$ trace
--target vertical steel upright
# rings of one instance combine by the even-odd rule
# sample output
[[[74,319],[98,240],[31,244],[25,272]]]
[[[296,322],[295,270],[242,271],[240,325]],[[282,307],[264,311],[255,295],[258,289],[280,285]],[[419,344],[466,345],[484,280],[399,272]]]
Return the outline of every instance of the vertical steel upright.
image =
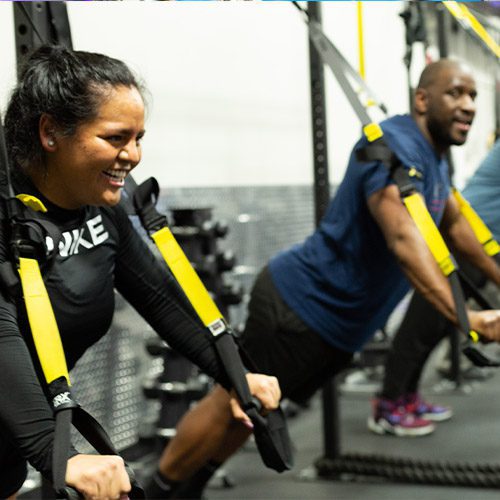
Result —
[[[315,212],[315,223],[318,225],[328,205],[330,196],[329,187],[329,181],[327,147],[326,106],[323,62],[313,43],[309,41],[310,78],[313,143],[314,192]],[[317,2],[308,2],[307,8],[310,19],[321,23],[321,4]]]
[[[50,43],[63,45],[72,49],[71,34],[69,20],[66,8],[65,2],[28,2],[14,2],[13,6],[15,37],[17,71],[18,77],[25,61],[33,51],[45,43]]]
[[[32,52],[45,43],[60,44],[72,49],[71,32],[65,2],[27,2],[13,2],[13,10],[16,56],[16,66],[18,79],[20,75],[25,62]],[[51,484],[46,479],[42,478],[41,493],[42,498],[53,498],[54,494]]]
[[[460,341],[460,333],[458,329],[451,325],[449,327],[450,351],[450,371],[449,376],[457,389],[462,385],[462,377],[460,367],[461,352]],[[444,6],[440,4],[436,6],[436,18],[437,33],[436,33],[439,55],[440,59],[449,57],[449,46],[447,33],[449,29],[448,18]],[[454,168],[450,152],[447,152],[447,158],[449,165],[449,171],[450,179],[453,179],[454,172]]]
[[[315,222],[317,226],[326,211],[330,198],[330,192],[327,147],[326,105],[323,62],[313,43],[309,40],[309,51],[310,73],[313,151],[314,185]],[[336,379],[332,378],[325,385],[322,390],[324,455],[326,459],[334,459],[340,455],[340,443],[338,390]],[[321,2],[308,2],[307,9],[310,20],[321,23]]]
[[[405,26],[405,35],[406,49],[403,61],[407,70],[409,99],[409,111],[412,113],[414,96],[414,88],[412,87],[411,70],[414,46],[415,42],[423,42],[425,49],[428,45],[427,36],[427,28],[422,4],[418,2],[406,1],[404,10],[398,15],[403,19]]]
[[[437,27],[437,38],[439,57],[444,58],[448,57],[448,40],[446,32],[447,32],[447,21],[445,9],[442,5],[436,5]]]

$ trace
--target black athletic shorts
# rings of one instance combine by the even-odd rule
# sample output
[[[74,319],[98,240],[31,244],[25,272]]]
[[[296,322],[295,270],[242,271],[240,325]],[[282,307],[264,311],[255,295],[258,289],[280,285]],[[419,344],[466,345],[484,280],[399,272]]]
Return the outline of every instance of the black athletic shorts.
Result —
[[[248,319],[239,343],[241,347],[255,365],[259,372],[277,377],[284,397],[303,404],[332,376],[347,368],[351,364],[352,353],[335,348],[326,342],[315,332],[308,327],[284,302],[275,287],[266,266],[256,279],[250,298]]]
[[[14,446],[4,438],[0,432],[0,499],[4,499],[7,498],[20,490],[27,476],[27,465],[26,460],[19,455]]]

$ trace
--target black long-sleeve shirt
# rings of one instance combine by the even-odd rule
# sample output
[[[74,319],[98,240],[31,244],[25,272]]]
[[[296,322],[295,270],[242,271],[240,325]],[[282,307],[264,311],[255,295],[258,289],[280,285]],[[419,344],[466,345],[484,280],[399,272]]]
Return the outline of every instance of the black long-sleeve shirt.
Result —
[[[64,210],[48,202],[27,180],[17,192],[27,192],[41,198],[49,210],[42,216],[56,225],[62,234],[54,262],[45,275],[44,279],[57,321],[69,369],[71,369],[84,352],[109,330],[114,310],[114,287],[118,290],[168,344],[196,364],[204,371],[228,388],[227,376],[208,333],[192,314],[179,287],[163,263],[159,262],[134,228],[122,207],[86,207],[76,210]],[[54,419],[43,389],[44,382],[34,348],[22,298],[12,299],[3,291],[0,297],[0,424],[3,435],[8,435],[23,456],[38,470],[50,478],[54,427]],[[0,240],[0,263],[11,260],[8,250],[8,222],[2,209]]]

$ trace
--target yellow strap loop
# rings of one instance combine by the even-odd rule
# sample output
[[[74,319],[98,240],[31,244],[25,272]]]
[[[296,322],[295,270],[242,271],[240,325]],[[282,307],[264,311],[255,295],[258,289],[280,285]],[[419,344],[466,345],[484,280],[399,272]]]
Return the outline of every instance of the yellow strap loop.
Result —
[[[476,237],[483,247],[486,253],[490,256],[494,256],[500,252],[500,246],[493,236],[491,232],[483,221],[468,202],[459,191],[453,188],[452,192],[459,206],[460,211],[469,223]]]
[[[32,195],[22,193],[15,196],[24,204],[24,205],[33,210],[39,212],[47,212],[47,209],[41,200]]]
[[[379,138],[383,136],[383,132],[379,124],[378,124],[374,122],[363,127],[363,131],[369,142],[372,142]]]
[[[164,227],[151,235],[165,261],[203,323],[211,331],[213,335],[217,335],[226,330],[223,317],[210,295],[168,227]]]
[[[480,337],[478,333],[476,331],[472,330],[470,330],[469,333],[469,337],[472,341],[473,343],[477,343],[480,341]]]
[[[61,376],[65,377],[70,386],[70,381],[63,348],[57,324],[43,280],[36,260],[27,258],[19,258],[19,272],[29,321],[36,349],[48,385]]]
[[[404,198],[403,201],[408,211],[418,228],[426,243],[444,275],[448,276],[456,269],[448,249],[439,231],[431,217],[423,200],[420,194],[416,193]]]

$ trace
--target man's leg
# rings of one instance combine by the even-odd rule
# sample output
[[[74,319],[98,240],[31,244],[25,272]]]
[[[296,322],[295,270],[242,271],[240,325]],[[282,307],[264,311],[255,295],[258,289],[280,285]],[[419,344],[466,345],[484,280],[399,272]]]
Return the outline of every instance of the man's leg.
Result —
[[[203,491],[206,486],[219,467],[240,448],[251,434],[251,430],[237,421],[233,420],[229,423],[225,436],[222,439],[219,449],[188,479],[182,482],[175,491],[174,497],[177,499],[197,499],[202,498]]]
[[[221,386],[216,386],[211,392],[199,402],[182,418],[177,427],[176,435],[169,443],[164,451],[159,464],[159,470],[147,488],[149,496],[160,498],[177,490],[181,482],[189,478],[212,458],[216,455],[223,445],[228,431],[232,426],[243,428],[247,431],[241,439],[240,443],[232,445],[235,451],[243,443],[251,432],[242,424],[233,420],[229,402],[229,395]]]
[[[381,396],[395,401],[408,392],[416,392],[424,365],[432,351],[443,338],[447,335],[449,322],[422,297],[418,293],[414,293],[405,316],[393,340],[385,365],[385,373]]]
[[[449,332],[450,323],[422,297],[418,294],[414,293],[405,316],[394,338],[386,361],[384,378],[380,397],[373,401],[373,414],[369,421],[369,428],[378,433],[390,433],[402,436],[422,436],[432,433],[435,427],[432,421],[449,419],[452,414],[452,409],[425,403],[418,394],[418,388],[424,366],[431,352],[437,345]]]
[[[208,459],[213,458],[224,443],[229,430],[234,428],[238,430],[241,436],[239,445],[235,444],[235,451],[247,438],[252,432],[243,425],[233,420],[229,402],[229,394],[221,386],[216,386],[212,392],[204,398],[191,410],[183,417],[178,425],[175,438],[169,443],[160,460],[160,469],[163,474],[175,481],[182,481],[191,476],[193,472],[199,469]]]

